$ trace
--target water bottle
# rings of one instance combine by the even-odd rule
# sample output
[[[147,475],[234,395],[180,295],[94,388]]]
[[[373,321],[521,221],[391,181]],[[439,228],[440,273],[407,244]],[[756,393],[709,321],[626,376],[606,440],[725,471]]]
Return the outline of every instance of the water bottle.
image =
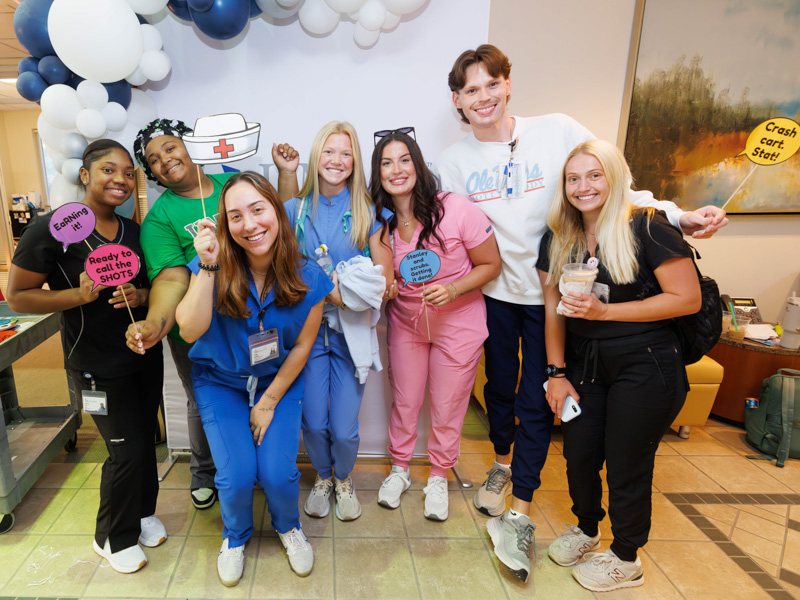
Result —
[[[315,249],[316,259],[317,264],[321,267],[329,277],[331,277],[333,269],[332,259],[330,257],[327,252],[329,250],[325,244],[321,244],[321,246]]]

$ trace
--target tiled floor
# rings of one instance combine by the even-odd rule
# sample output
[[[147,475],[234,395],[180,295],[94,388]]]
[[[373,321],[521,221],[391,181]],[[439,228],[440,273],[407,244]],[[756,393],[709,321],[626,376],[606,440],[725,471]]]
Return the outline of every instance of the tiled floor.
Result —
[[[547,546],[571,520],[560,437],[555,435],[530,516],[536,525],[535,566],[528,584],[517,582],[495,558],[484,525],[486,518],[472,507],[474,489],[464,489],[450,476],[450,518],[444,523],[429,522],[421,516],[427,468],[421,464],[412,466],[412,486],[395,512],[376,506],[377,489],[389,469],[387,461],[362,461],[353,474],[364,510],[360,519],[345,524],[330,516],[321,520],[300,516],[315,552],[314,572],[306,579],[297,578],[290,569],[259,492],[256,504],[256,532],[247,545],[244,578],[236,588],[224,588],[217,579],[215,561],[220,542],[221,522],[218,505],[207,511],[195,511],[188,502],[189,464],[179,462],[162,484],[158,512],[171,537],[162,547],[146,550],[150,563],[136,575],[118,575],[94,554],[91,545],[101,466],[93,462],[52,463],[16,511],[16,527],[0,538],[0,598],[160,598],[177,599],[242,598],[433,599],[558,598],[733,599],[800,598],[800,461],[789,461],[783,470],[766,461],[748,461],[743,431],[710,421],[706,428],[694,428],[688,441],[670,432],[659,447],[654,485],[654,520],[649,542],[640,555],[645,566],[645,586],[603,594],[591,594],[572,580],[569,569],[559,567],[546,557]],[[484,427],[471,411],[464,429],[462,463],[474,482],[479,483],[494,460]],[[308,465],[301,465],[303,490],[309,490],[314,478]],[[611,536],[608,520],[600,525],[606,545]]]

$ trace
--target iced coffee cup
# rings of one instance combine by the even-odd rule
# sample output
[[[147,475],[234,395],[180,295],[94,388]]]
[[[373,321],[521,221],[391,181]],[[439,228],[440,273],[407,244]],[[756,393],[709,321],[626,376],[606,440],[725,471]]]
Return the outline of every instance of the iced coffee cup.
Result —
[[[735,322],[732,321],[728,332],[729,337],[733,340],[740,342],[744,341],[747,326],[751,320],[750,318],[746,317],[737,316]]]
[[[585,263],[567,263],[562,268],[562,275],[559,284],[559,290],[563,296],[570,295],[577,293],[589,294],[591,290],[598,272],[598,269]],[[567,312],[574,312],[566,309],[560,301],[556,311],[560,314]]]

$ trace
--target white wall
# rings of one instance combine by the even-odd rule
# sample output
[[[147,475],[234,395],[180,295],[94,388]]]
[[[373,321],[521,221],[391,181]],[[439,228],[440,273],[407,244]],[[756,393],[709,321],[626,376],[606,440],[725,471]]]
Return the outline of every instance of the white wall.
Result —
[[[579,120],[601,138],[616,142],[621,110],[634,10],[636,0],[606,0],[599,2],[584,0],[562,0],[558,3],[545,0],[492,0],[489,27],[489,42],[501,48],[512,60],[512,90],[511,111],[523,116],[551,112],[564,112]],[[699,264],[702,272],[716,278],[722,292],[734,296],[755,297],[765,319],[775,321],[782,315],[786,296],[794,289],[800,290],[800,215],[742,216],[732,215],[731,224],[712,239],[692,242],[703,257]]]

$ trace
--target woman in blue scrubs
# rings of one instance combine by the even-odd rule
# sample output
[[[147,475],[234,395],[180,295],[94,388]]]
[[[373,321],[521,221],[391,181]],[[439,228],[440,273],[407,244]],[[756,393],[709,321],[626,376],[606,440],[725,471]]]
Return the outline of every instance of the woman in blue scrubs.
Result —
[[[276,191],[263,176],[248,171],[232,175],[221,192],[216,235],[210,219],[201,220],[194,243],[198,256],[189,266],[193,273],[188,291],[175,312],[182,338],[195,343],[189,355],[195,364],[192,376],[198,407],[217,470],[216,481],[224,527],[222,545],[217,562],[219,578],[226,587],[236,585],[243,574],[244,545],[253,532],[253,488],[257,482],[264,490],[273,525],[286,549],[291,567],[299,576],[307,576],[313,568],[313,550],[302,531],[299,519],[299,474],[296,464],[304,390],[303,379],[298,377],[305,364],[321,322],[323,299],[334,287],[322,269],[302,256]]]
[[[315,136],[309,157],[307,178],[297,197],[285,203],[286,212],[292,220],[302,253],[312,257],[324,245],[333,266],[359,255],[369,255],[376,265],[382,264],[388,290],[394,280],[388,234],[383,241],[366,182],[357,135],[351,123],[334,121],[324,126]],[[356,379],[356,370],[344,337],[323,323],[315,340],[304,374],[306,389],[302,425],[304,442],[312,464],[317,473],[315,484],[304,506],[307,515],[320,518],[328,515],[330,495],[335,488],[337,518],[346,521],[358,518],[361,512],[351,475],[356,460],[359,442],[358,417],[365,386]],[[332,274],[335,287],[324,302],[346,308],[342,301],[334,270]],[[393,215],[387,209],[385,219]]]

